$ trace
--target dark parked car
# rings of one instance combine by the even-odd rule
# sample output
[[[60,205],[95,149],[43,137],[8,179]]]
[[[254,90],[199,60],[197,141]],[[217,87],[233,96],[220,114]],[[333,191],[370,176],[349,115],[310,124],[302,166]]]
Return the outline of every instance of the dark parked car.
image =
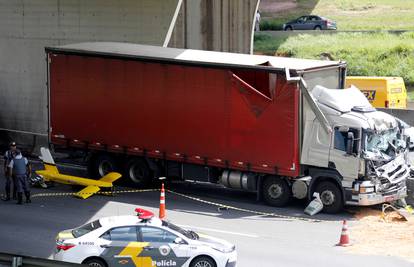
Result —
[[[336,24],[336,22],[323,17],[318,16],[314,15],[309,15],[307,16],[302,16],[294,20],[290,21],[283,25],[283,29],[286,31],[291,30],[335,30],[337,29]]]

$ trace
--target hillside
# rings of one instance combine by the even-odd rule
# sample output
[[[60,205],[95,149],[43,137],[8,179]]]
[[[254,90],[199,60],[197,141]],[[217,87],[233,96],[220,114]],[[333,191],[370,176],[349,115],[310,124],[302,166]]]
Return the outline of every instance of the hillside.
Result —
[[[409,87],[414,87],[414,32],[410,32],[414,29],[414,0],[381,0],[377,1],[359,0],[324,0],[316,1],[312,0],[306,1],[301,0],[293,1],[262,0],[260,7],[262,18],[261,28],[280,25],[289,20],[305,14],[316,14],[330,18],[337,21],[338,31],[326,31],[318,32],[310,31],[301,33],[291,32],[281,32],[273,34],[256,33],[254,46],[255,53],[315,59],[320,59],[322,53],[327,53],[337,60],[343,60],[348,62],[348,75],[387,76],[402,76]],[[385,30],[411,30],[405,33],[389,33]],[[368,30],[376,32],[341,32],[344,31],[357,31],[359,30]]]
[[[327,17],[336,21],[338,25],[338,30],[414,30],[414,1],[410,0],[378,0],[374,1],[370,0],[308,0],[261,0],[259,8],[262,14],[262,25],[265,30],[266,28],[275,30],[280,29],[282,24],[287,21],[302,15],[311,14],[315,14]]]

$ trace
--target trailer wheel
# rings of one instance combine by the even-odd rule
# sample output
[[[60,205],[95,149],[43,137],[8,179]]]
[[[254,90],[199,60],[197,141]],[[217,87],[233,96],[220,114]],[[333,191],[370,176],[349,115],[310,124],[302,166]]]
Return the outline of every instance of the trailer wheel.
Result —
[[[286,181],[281,178],[273,176],[270,176],[265,179],[262,185],[262,189],[263,197],[266,203],[272,206],[281,207],[286,206],[291,199],[291,195],[292,195],[290,187]]]
[[[149,168],[147,163],[143,160],[138,158],[135,158],[128,161],[125,171],[125,175],[134,186],[139,187],[144,187],[150,184],[151,180],[151,172]]]
[[[100,154],[95,158],[94,163],[93,165],[92,163],[93,168],[94,176],[99,178],[102,177],[110,172],[115,171],[117,171],[117,163],[115,159],[111,156],[107,154]]]
[[[337,213],[342,210],[343,206],[343,200],[341,192],[339,188],[333,183],[329,181],[323,181],[318,184],[316,191],[319,193],[322,202],[324,206],[323,211],[327,213]]]

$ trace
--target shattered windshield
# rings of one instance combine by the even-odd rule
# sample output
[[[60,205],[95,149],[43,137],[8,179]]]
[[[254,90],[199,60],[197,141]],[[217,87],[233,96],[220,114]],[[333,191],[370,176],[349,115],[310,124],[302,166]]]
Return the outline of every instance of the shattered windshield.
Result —
[[[365,142],[365,151],[370,152],[377,154],[379,153],[390,157],[394,157],[399,149],[404,146],[399,133],[398,128],[391,129],[379,132],[367,132]]]

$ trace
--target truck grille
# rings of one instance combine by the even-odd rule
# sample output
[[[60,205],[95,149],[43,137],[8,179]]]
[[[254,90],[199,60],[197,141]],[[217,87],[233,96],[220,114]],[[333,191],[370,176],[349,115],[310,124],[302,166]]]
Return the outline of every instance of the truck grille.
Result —
[[[391,177],[392,176],[398,171],[402,168],[400,164],[399,166],[392,171],[387,174]]]

